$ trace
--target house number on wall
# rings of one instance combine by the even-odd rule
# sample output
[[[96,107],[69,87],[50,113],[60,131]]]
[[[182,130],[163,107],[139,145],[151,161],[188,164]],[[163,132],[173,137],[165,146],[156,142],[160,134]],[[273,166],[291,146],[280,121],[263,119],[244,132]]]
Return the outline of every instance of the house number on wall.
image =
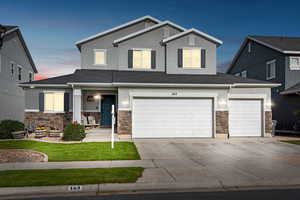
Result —
[[[179,94],[177,92],[173,92],[172,91],[171,95],[175,96]]]
[[[81,191],[82,190],[82,186],[77,185],[79,186],[74,185],[76,186],[69,186],[68,189],[70,191],[75,191],[73,192],[77,191]]]

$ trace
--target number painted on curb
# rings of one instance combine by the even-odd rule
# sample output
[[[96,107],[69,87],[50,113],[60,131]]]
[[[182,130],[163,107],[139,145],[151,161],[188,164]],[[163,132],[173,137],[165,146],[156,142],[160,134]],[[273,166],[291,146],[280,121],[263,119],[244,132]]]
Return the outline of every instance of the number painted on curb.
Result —
[[[82,190],[82,186],[77,185],[79,186],[74,185],[76,186],[69,186],[68,189],[70,191],[75,191],[73,192],[80,191]]]

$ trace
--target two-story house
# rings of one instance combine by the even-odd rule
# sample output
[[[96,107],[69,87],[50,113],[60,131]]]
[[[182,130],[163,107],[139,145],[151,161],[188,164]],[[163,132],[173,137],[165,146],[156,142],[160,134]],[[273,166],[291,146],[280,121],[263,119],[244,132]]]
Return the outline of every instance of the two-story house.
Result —
[[[280,83],[282,86],[272,89],[273,119],[277,120],[278,124],[276,128],[283,129],[292,130],[295,123],[300,118],[295,113],[295,111],[300,110],[300,99],[299,95],[300,87],[300,38],[290,37],[262,36],[247,36],[239,49],[227,71],[227,73],[239,76],[272,82],[273,83]]]
[[[245,136],[266,136],[271,134],[271,88],[279,85],[263,81],[243,78],[216,72],[217,49],[222,44],[221,40],[195,29],[186,29],[169,21],[161,21],[150,16],[146,16],[79,41],[76,44],[81,54],[81,67],[72,74],[21,84],[26,91],[26,107],[25,120],[27,124],[42,124],[62,129],[68,123],[75,121],[81,124],[86,116],[93,116],[101,127],[110,127],[112,123],[111,116],[112,105],[116,106],[117,132],[120,136],[136,138],[187,138]]]
[[[0,92],[0,121],[2,120],[9,119],[23,121],[24,117],[25,100],[25,96],[24,92],[21,88],[17,85],[22,82],[30,82],[34,80],[34,74],[37,73],[37,70],[25,42],[20,30],[17,26],[4,26],[0,25]]]

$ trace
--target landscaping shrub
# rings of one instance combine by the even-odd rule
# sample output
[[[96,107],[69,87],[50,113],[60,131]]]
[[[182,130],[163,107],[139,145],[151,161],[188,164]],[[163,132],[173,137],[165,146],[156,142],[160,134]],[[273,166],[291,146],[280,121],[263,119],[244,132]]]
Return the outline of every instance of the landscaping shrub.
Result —
[[[13,139],[12,132],[17,131],[23,131],[24,129],[24,124],[21,122],[13,120],[2,120],[0,123],[0,139]]]
[[[68,141],[79,141],[86,137],[85,131],[85,127],[77,123],[75,123],[67,126],[66,127],[64,130],[64,135],[62,139]]]

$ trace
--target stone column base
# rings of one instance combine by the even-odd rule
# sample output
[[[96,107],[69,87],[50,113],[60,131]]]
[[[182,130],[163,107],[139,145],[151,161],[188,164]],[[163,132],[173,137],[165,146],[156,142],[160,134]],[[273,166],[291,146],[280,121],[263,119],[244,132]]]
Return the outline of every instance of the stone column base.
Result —
[[[127,110],[119,110],[118,113],[118,117],[117,115],[118,121],[118,125],[117,129],[118,135],[132,135],[132,118],[131,111]]]
[[[272,137],[272,111],[265,111],[265,136],[268,137]]]
[[[216,138],[227,138],[229,133],[228,120],[229,120],[228,115],[228,111],[216,111]]]

